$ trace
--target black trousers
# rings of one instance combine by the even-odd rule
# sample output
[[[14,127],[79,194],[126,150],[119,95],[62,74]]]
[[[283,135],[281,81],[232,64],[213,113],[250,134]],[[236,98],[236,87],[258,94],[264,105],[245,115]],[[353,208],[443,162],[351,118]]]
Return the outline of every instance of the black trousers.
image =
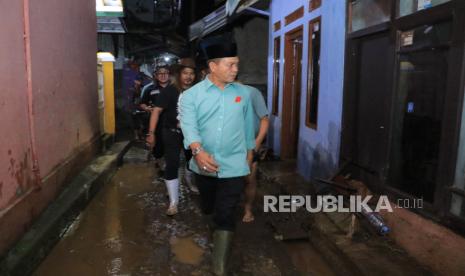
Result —
[[[213,219],[218,230],[234,231],[235,227],[235,212],[244,188],[244,177],[224,178],[219,178],[211,177],[195,174],[197,184],[200,194],[202,212],[207,215],[213,214]]]
[[[188,163],[192,156],[191,151],[183,149],[183,136],[180,130],[176,130],[164,128],[162,132],[164,148],[165,159],[166,163],[165,174],[164,178],[167,180],[172,180],[178,178],[178,170],[180,166],[180,155],[182,149],[185,155],[187,169],[188,167]]]
[[[164,145],[163,128],[157,126],[156,130],[155,131],[155,135],[157,139],[157,140],[154,147],[153,148],[152,155],[153,153],[154,158],[158,159],[163,157],[164,155],[165,150],[164,149]]]

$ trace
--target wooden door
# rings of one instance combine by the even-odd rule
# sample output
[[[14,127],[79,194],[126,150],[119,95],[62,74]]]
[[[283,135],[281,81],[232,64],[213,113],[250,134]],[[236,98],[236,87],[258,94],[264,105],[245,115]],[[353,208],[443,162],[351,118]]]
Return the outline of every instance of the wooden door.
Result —
[[[283,96],[283,103],[281,141],[281,157],[288,159],[296,158],[297,154],[300,119],[301,80],[302,64],[303,30],[302,27],[299,27],[286,34],[285,39],[284,91]]]

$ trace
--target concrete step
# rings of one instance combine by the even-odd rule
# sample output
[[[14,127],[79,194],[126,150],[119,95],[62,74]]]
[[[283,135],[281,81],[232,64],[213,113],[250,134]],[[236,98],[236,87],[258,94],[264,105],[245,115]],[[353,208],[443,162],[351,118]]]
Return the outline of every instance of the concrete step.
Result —
[[[309,217],[312,226],[309,232],[309,241],[320,253],[332,267],[336,275],[433,275],[428,268],[422,266],[388,237],[379,236],[368,228],[365,222],[357,218],[358,222],[354,235],[349,235],[349,226],[352,220],[352,214],[335,212],[331,213],[321,213],[312,213]],[[264,184],[259,189],[259,196],[266,194],[279,195],[314,195],[315,190],[312,184],[301,177],[295,170],[295,161],[271,161],[261,163],[259,167],[259,176]]]

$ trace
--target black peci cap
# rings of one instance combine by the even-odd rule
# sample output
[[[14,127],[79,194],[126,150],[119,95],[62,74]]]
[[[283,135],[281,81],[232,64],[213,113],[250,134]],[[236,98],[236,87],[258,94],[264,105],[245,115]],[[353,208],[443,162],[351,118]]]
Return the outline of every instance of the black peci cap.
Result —
[[[224,58],[229,57],[233,57],[237,56],[237,48],[236,44],[232,43],[230,44],[226,44],[222,43],[224,44],[218,44],[207,46],[205,50],[208,59]]]
[[[224,34],[220,36],[210,37],[205,39],[200,42],[200,48],[205,59],[207,60],[219,58],[233,57],[237,56],[237,44],[233,41],[232,34],[228,33],[229,34]]]

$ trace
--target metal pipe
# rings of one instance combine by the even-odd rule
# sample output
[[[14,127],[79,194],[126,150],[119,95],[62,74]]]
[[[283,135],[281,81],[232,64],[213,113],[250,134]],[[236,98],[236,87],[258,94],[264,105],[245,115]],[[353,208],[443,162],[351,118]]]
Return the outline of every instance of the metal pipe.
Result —
[[[250,7],[247,7],[246,10],[262,15],[269,17],[270,16],[270,12],[265,11],[258,9]]]
[[[40,172],[37,154],[37,150],[34,124],[33,103],[32,79],[31,58],[30,30],[29,4],[29,0],[23,0],[23,12],[24,34],[25,60],[27,84],[27,92],[28,114],[28,121],[29,125],[30,139],[32,159],[33,164],[32,170],[34,174],[34,178],[35,189],[41,189],[41,185]]]

